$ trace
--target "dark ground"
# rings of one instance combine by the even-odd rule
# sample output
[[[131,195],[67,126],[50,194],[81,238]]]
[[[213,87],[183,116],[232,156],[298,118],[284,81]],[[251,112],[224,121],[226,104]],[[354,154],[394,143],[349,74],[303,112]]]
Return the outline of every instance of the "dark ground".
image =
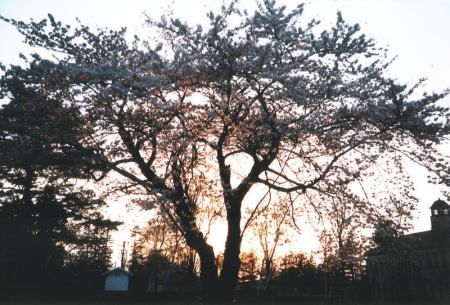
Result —
[[[211,304],[195,300],[190,299],[188,300],[157,300],[153,299],[141,300],[132,300],[108,298],[90,300],[86,299],[56,300],[34,300],[23,296],[19,299],[6,299],[0,300],[0,305],[209,305]],[[437,302],[413,302],[409,301],[383,302],[336,302],[316,301],[296,299],[294,300],[265,300],[259,299],[257,300],[243,300],[232,303],[238,305],[310,305],[423,305],[427,304],[442,305],[449,305],[449,301]],[[214,305],[228,305],[231,303],[214,303]]]

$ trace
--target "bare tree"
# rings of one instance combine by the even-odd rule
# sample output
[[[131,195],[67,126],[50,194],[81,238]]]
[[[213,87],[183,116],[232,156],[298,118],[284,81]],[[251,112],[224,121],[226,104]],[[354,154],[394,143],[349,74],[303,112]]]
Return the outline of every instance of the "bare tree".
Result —
[[[276,254],[276,250],[288,240],[285,230],[291,227],[292,211],[290,202],[285,198],[279,198],[280,202],[276,204],[272,204],[269,202],[258,212],[258,216],[253,224],[254,235],[256,236],[262,251],[262,259],[260,280],[262,285],[262,291],[266,292],[274,275],[275,269],[275,264],[274,259]]]

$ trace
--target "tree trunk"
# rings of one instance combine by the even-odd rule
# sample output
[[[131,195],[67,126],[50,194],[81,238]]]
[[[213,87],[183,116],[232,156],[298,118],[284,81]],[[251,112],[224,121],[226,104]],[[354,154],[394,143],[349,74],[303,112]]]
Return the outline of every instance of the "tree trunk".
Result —
[[[269,293],[269,286],[272,279],[273,271],[273,262],[272,258],[266,258],[264,264],[265,273],[265,277],[263,283],[263,294],[267,296]]]
[[[241,263],[240,259],[241,235],[240,223],[241,217],[240,204],[236,203],[228,205],[231,207],[228,211],[227,215],[228,231],[225,247],[223,266],[220,279],[221,289],[221,298],[225,301],[231,301],[234,299],[238,281],[238,276]]]
[[[33,199],[33,183],[35,179],[35,173],[31,166],[25,165],[25,175],[23,179],[22,201],[24,206],[19,219],[23,220],[22,221],[22,231],[29,236],[33,234],[34,226],[34,222],[33,218],[34,214]]]
[[[202,296],[205,301],[216,301],[219,297],[219,285],[216,260],[212,246],[206,245],[205,249],[202,250],[200,255],[200,251],[199,253],[201,270],[200,280],[201,278],[202,292]]]
[[[25,206],[26,204],[29,213],[32,213],[32,208],[31,208],[33,204],[32,199],[32,190],[34,178],[34,171],[29,165],[25,166],[25,176],[23,179],[23,184],[22,199]]]
[[[204,238],[199,236],[193,233],[192,236],[187,236],[186,239],[187,244],[196,251],[199,256],[200,260],[200,278],[201,282],[202,296],[204,300],[209,302],[214,301],[219,299],[219,282],[217,272],[217,266],[214,251],[212,246],[208,244]]]
[[[180,219],[183,228],[183,232],[187,245],[196,251],[200,259],[200,276],[202,291],[202,295],[205,301],[211,302],[218,299],[218,293],[219,287],[218,282],[218,276],[216,260],[213,247],[207,243],[205,238],[198,228],[195,222],[195,218],[190,208],[194,204],[189,203],[184,196],[184,191],[180,186],[182,185],[179,178],[175,174],[179,172],[175,172],[174,177],[174,184],[178,186],[178,191],[173,194],[172,202],[178,202],[175,209],[176,213]]]

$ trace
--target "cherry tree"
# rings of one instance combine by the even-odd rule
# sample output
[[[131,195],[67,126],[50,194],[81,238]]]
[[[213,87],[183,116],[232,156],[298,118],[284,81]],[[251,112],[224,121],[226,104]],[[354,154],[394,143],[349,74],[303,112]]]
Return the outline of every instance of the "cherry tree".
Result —
[[[69,139],[70,146],[95,151],[101,166],[93,175],[97,181],[114,172],[122,178],[114,181],[130,194],[139,194],[149,208],[158,207],[199,256],[205,298],[233,298],[239,274],[244,199],[251,200],[251,192],[257,184],[275,192],[290,193],[293,205],[312,204],[315,196],[330,197],[352,193],[351,183],[362,178],[378,159],[400,154],[430,169],[433,175],[444,175],[434,165],[435,146],[449,137],[448,110],[437,104],[447,93],[414,95],[421,82],[413,86],[401,85],[384,73],[390,62],[385,51],[360,32],[360,26],[346,23],[339,12],[335,26],[320,33],[317,21],[303,22],[303,4],[289,11],[272,0],[263,0],[254,13],[242,12],[234,1],[217,13],[209,13],[207,27],[189,25],[177,19],[147,20],[154,37],[147,41],[136,37],[129,43],[125,30],[93,30],[82,24],[75,26],[63,25],[51,16],[39,22],[25,22],[2,18],[16,27],[24,35],[26,43],[46,51],[32,55],[22,76],[28,78],[31,87],[77,111],[80,128],[77,140]],[[198,204],[207,200],[223,209],[228,227],[221,271],[218,275],[214,250],[201,228],[198,217]],[[371,207],[370,197],[358,196],[358,203]],[[249,169],[237,168],[235,160],[246,160]],[[397,180],[405,178],[405,172]]]

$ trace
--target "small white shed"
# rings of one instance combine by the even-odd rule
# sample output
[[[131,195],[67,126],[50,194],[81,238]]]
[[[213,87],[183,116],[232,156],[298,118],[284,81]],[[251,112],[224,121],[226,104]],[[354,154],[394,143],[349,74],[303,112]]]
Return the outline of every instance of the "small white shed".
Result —
[[[129,285],[130,276],[133,274],[127,271],[122,268],[115,268],[105,273],[105,291],[113,292],[115,291],[120,292],[120,291],[124,292],[128,291]]]

